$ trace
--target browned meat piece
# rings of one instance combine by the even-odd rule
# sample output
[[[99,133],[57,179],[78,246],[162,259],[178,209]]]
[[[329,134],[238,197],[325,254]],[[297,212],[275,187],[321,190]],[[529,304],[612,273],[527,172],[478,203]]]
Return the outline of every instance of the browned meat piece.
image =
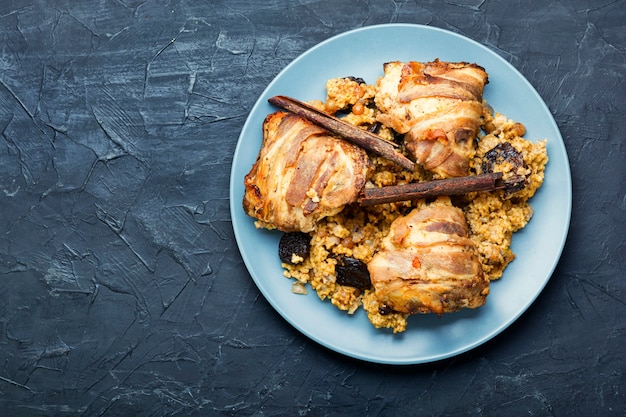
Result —
[[[438,314],[452,312],[465,308],[475,308],[483,305],[489,292],[489,280],[484,275],[474,244],[468,237],[468,227],[462,211],[454,206],[436,203],[420,209],[415,209],[406,216],[398,218],[392,223],[389,233],[382,242],[381,249],[368,264],[371,279],[378,299],[391,309],[399,312],[411,314],[432,312]]]
[[[320,219],[340,212],[346,204],[353,203],[366,182],[370,167],[370,162],[367,153],[361,148],[331,136],[329,132],[299,116],[289,113],[277,112],[266,116],[263,127],[263,144],[256,162],[244,179],[245,191],[243,207],[247,214],[260,221],[260,226],[289,232],[298,231],[307,232],[312,231]]]
[[[474,140],[479,132],[483,110],[482,99],[483,90],[488,81],[488,76],[484,69],[478,65],[465,63],[448,63],[437,61],[427,63],[409,62],[389,62],[384,65],[385,76],[378,78],[376,89],[376,104],[381,111],[378,121],[404,135],[407,148],[424,168],[433,172],[442,177],[455,177],[468,175],[469,162],[474,150]]]

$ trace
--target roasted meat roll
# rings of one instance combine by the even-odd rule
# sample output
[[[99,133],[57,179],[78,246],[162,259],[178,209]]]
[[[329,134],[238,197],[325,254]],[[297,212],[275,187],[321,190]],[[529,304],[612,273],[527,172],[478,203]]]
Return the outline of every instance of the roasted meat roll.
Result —
[[[378,121],[404,135],[406,147],[423,167],[443,178],[468,175],[469,159],[473,156],[474,142],[480,128],[483,109],[482,98],[484,87],[488,82],[488,76],[483,68],[474,64],[441,62],[436,60],[428,63],[409,62],[405,63],[395,61],[384,64],[384,75],[377,80],[376,91],[376,104],[382,113],[378,116]]]
[[[328,131],[294,114],[282,112],[276,112],[267,116],[263,125],[263,142],[257,159],[251,170],[244,178],[245,191],[243,203],[243,208],[248,215],[258,220],[257,226],[289,232],[298,231],[307,232],[312,231],[319,219],[339,213],[346,204],[354,202],[367,180],[371,164],[368,155],[363,149],[332,136]]]
[[[371,280],[379,300],[392,310],[406,314],[431,313],[441,314],[457,311],[463,308],[476,308],[485,304],[489,289],[489,280],[484,274],[473,241],[468,238],[468,226],[462,211],[455,207],[437,202],[432,205],[414,209],[407,216],[397,218],[392,224],[389,233],[383,240],[380,250],[368,264]]]

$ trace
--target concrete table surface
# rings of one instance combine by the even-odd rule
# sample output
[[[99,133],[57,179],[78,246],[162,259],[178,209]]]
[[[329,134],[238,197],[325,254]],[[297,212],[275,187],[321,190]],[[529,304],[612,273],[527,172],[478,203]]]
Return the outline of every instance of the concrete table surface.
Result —
[[[0,13],[0,416],[409,416],[626,416],[625,170],[626,94],[626,1],[510,2],[486,0],[410,1],[154,1],[2,1]],[[526,313],[497,338],[460,356],[425,365],[395,366],[362,362],[323,348],[291,327],[260,294],[243,263],[234,238],[229,209],[229,174],[239,133],[257,97],[282,68],[306,50],[329,37],[355,28],[384,23],[415,23],[451,30],[485,45],[515,66],[535,87],[552,112],[565,141],[572,172],[573,202],[570,232],[560,262],[546,288]]]

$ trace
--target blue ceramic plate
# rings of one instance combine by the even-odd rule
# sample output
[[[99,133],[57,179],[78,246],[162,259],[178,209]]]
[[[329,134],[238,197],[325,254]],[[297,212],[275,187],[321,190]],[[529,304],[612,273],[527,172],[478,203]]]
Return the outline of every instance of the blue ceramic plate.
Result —
[[[558,128],[548,108],[531,84],[508,62],[481,44],[454,33],[432,27],[403,24],[390,24],[357,29],[331,38],[310,49],[292,62],[272,81],[255,104],[242,130],[233,159],[230,191],[232,220],[235,234],[243,259],[254,281],[269,303],[294,327],[313,340],[341,354],[372,362],[392,364],[412,364],[425,363],[451,357],[481,345],[507,328],[527,309],[540,293],[551,276],[561,254],[568,230],[571,210],[571,178],[566,150]],[[245,214],[241,206],[244,190],[243,179],[255,161],[262,142],[262,124],[266,115],[277,110],[266,101],[273,95],[286,95],[302,100],[325,99],[325,84],[328,79],[346,76],[360,77],[372,84],[383,72],[383,63],[395,60],[431,61],[435,60],[475,62],[484,67],[490,76],[484,96],[495,110],[526,125],[529,140],[548,139],[549,162],[543,186],[531,200],[535,213],[528,226],[514,236],[512,247],[518,258],[507,267],[502,278],[492,284],[487,304],[481,308],[447,315],[441,318],[431,315],[410,316],[406,333],[398,334],[372,327],[362,309],[352,316],[340,311],[327,302],[322,302],[312,290],[306,296],[291,293],[291,281],[284,278],[277,252],[278,243],[281,233],[255,229],[252,219]]]

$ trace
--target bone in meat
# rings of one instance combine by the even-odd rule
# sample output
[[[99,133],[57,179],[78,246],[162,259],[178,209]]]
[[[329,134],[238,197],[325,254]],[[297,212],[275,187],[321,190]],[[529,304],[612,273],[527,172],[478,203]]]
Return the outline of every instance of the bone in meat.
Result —
[[[389,233],[383,240],[380,250],[368,264],[371,280],[376,292],[377,298],[392,310],[408,314],[429,313],[441,314],[457,311],[463,308],[476,308],[483,305],[489,292],[489,280],[484,274],[473,241],[468,238],[468,226],[461,210],[451,205],[444,205],[437,203],[420,209],[415,209],[406,216],[398,218],[392,223]]]
[[[366,182],[371,166],[367,153],[363,149],[337,138],[324,129],[295,114],[280,112],[276,112],[267,116],[263,125],[263,143],[257,159],[251,170],[244,178],[245,193],[243,203],[244,212],[260,221],[260,226],[290,232],[297,231],[308,232],[313,230],[320,219],[339,213],[346,204],[354,202]]]
[[[474,150],[474,141],[479,131],[483,109],[482,98],[484,87],[488,82],[488,76],[483,68],[475,64],[441,62],[437,60],[427,63],[410,62],[406,63],[395,61],[384,64],[384,76],[377,80],[376,103],[381,112],[378,118],[380,122],[404,135],[406,147],[423,167],[443,178],[468,175],[469,162]]]

